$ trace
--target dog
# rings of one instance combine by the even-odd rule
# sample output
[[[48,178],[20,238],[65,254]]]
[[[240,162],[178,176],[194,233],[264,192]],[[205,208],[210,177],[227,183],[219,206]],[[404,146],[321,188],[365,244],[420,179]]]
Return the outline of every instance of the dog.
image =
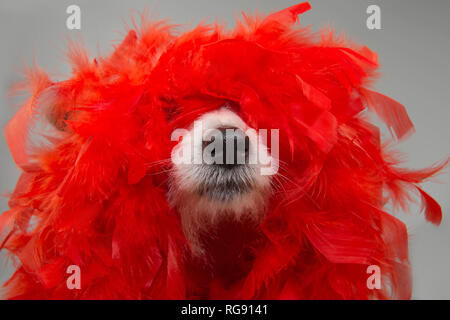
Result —
[[[319,36],[297,25],[298,16],[311,8],[306,2],[261,18],[245,15],[230,32],[218,25],[203,24],[183,33],[176,33],[169,24],[143,19],[141,27],[130,32],[110,56],[91,60],[82,48],[73,43],[68,53],[74,68],[70,79],[54,83],[38,66],[27,74],[30,97],[4,130],[14,161],[23,171],[9,202],[10,209],[0,217],[0,248],[8,250],[16,263],[16,271],[5,284],[4,297],[11,299],[408,299],[412,295],[406,225],[383,210],[387,203],[406,208],[414,192],[422,199],[425,218],[438,225],[442,217],[441,207],[418,184],[447,165],[448,160],[423,170],[401,169],[393,151],[381,141],[379,129],[371,123],[367,110],[376,114],[399,140],[411,134],[414,128],[403,105],[369,88],[378,70],[377,55],[366,47],[348,43],[326,30]],[[68,267],[78,269],[79,285],[69,287]],[[370,270],[376,270],[378,279],[372,286]],[[32,144],[36,135],[47,140]],[[46,125],[36,126],[39,119]]]

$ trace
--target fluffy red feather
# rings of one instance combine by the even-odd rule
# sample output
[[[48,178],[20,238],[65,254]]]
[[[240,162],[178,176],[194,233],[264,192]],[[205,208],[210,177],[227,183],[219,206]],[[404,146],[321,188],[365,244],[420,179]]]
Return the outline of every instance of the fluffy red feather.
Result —
[[[13,299],[180,299],[188,298],[279,299],[332,299],[409,298],[411,294],[406,229],[403,223],[382,210],[387,199],[404,205],[417,184],[442,168],[411,171],[396,169],[389,153],[380,145],[379,132],[360,112],[372,108],[400,139],[413,129],[404,107],[391,99],[367,88],[378,66],[376,55],[367,48],[343,43],[327,30],[321,38],[296,24],[298,15],[309,9],[309,4],[303,3],[261,19],[245,16],[244,22],[238,21],[235,30],[227,31],[216,25],[202,25],[179,35],[163,22],[144,23],[142,28],[130,31],[121,45],[108,57],[91,60],[81,48],[73,47],[70,52],[74,72],[69,80],[52,83],[41,70],[30,74],[31,97],[6,127],[5,135],[15,161],[23,172],[10,199],[10,209],[0,217],[0,243],[17,261],[17,269],[6,285],[6,297]],[[221,106],[226,102],[234,102],[241,117],[255,128],[280,128],[280,159],[283,163],[280,190],[272,196],[270,210],[254,235],[225,223],[220,236],[230,245],[224,247],[211,243],[208,253],[224,263],[214,276],[205,271],[207,267],[190,255],[177,212],[169,208],[166,198],[167,184],[166,161],[173,146],[169,136],[174,128],[187,126],[201,114]],[[424,201],[426,218],[437,225],[441,220],[441,208],[429,195],[417,187]],[[78,264],[82,271],[82,289],[69,291],[65,281],[67,265]],[[380,290],[371,290],[366,287],[367,265],[380,265],[384,284]],[[48,142],[34,145],[30,139],[39,117],[52,123],[56,129],[44,131]],[[240,259],[226,253],[234,245],[252,258]],[[227,273],[227,263],[236,266],[239,272],[232,276]]]

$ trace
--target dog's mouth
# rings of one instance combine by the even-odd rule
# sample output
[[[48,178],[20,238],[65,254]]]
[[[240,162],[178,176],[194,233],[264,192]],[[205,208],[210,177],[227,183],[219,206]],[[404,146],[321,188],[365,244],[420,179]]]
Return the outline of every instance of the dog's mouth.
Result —
[[[200,175],[204,177],[197,187],[197,192],[199,196],[206,197],[211,200],[222,201],[231,201],[236,197],[251,192],[255,187],[256,182],[255,179],[255,169],[250,166],[243,164],[231,166],[229,167],[221,165],[202,165],[195,169],[201,171]]]

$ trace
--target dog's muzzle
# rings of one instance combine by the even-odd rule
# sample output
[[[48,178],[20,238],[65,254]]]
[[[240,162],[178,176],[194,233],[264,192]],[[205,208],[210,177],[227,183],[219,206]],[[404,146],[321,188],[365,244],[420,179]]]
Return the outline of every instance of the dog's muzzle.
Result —
[[[202,178],[202,183],[198,184],[197,194],[216,200],[223,201],[231,200],[234,196],[250,191],[255,183],[254,174],[249,164],[250,140],[243,130],[235,127],[221,127],[216,129],[216,135],[212,136],[210,141],[202,140],[203,160],[203,164],[195,169]]]
[[[250,198],[254,199],[256,194],[270,187],[270,176],[261,174],[262,164],[258,161],[261,156],[270,157],[266,146],[259,138],[258,133],[247,125],[236,113],[226,107],[207,113],[198,118],[188,129],[180,129],[171,135],[180,142],[172,150],[172,157],[173,169],[170,176],[169,196],[172,203],[191,202],[189,206],[211,206],[218,210],[223,206],[229,209],[231,201],[236,208],[244,206],[248,203],[252,203]]]

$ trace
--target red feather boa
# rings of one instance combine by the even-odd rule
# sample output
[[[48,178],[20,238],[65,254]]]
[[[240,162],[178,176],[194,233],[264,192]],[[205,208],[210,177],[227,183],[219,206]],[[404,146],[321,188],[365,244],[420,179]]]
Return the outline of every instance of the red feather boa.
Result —
[[[414,129],[404,107],[396,101],[368,89],[378,67],[376,54],[367,48],[348,44],[325,31],[320,38],[302,27],[294,27],[298,15],[309,9],[309,3],[302,3],[261,19],[245,16],[233,31],[224,31],[220,26],[203,24],[178,36],[163,22],[143,22],[142,27],[131,31],[109,57],[91,60],[81,48],[72,45],[70,52],[74,75],[66,81],[52,82],[39,68],[29,73],[31,97],[6,127],[5,135],[15,161],[23,171],[9,203],[11,209],[0,216],[0,245],[15,257],[18,268],[6,285],[6,297],[14,299],[168,299],[201,298],[266,299],[326,299],[409,298],[411,293],[406,228],[402,222],[382,210],[387,200],[403,206],[410,202],[410,191],[417,191],[424,201],[426,219],[438,225],[441,219],[441,208],[417,184],[435,173],[446,164],[419,171],[400,170],[388,150],[380,145],[379,132],[361,113],[366,108],[374,110],[399,139]],[[166,163],[173,145],[169,138],[173,128],[186,126],[203,113],[222,106],[227,101],[234,102],[241,117],[254,128],[279,128],[281,171],[281,191],[272,196],[270,210],[253,237],[249,231],[224,224],[220,235],[228,244],[222,247],[212,243],[208,251],[211,256],[222,257],[224,267],[211,276],[203,265],[190,256],[177,213],[169,208],[166,198],[167,182]],[[66,286],[66,267],[75,264],[82,269],[82,289],[69,291]],[[368,290],[366,268],[373,264],[380,266],[384,282],[380,290]],[[47,141],[31,145],[31,137],[38,129],[38,119],[50,120],[58,130],[47,130],[38,134]],[[251,259],[227,255],[229,247],[243,245],[242,250],[251,252]],[[232,277],[225,266],[232,261],[238,272]]]

